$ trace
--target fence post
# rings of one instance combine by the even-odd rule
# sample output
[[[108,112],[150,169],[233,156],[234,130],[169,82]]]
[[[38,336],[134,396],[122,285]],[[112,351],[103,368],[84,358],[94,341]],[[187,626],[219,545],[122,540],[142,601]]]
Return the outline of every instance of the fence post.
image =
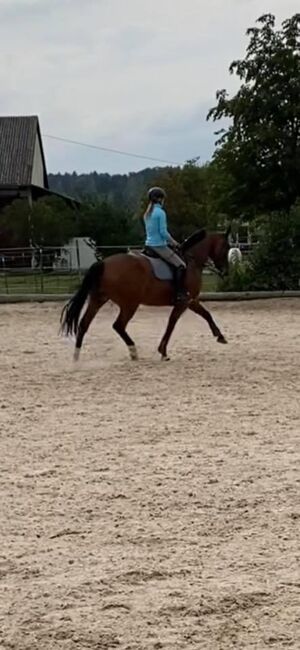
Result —
[[[39,249],[40,257],[40,276],[41,284],[40,282],[41,288],[41,293],[44,293],[44,286],[43,269],[43,249],[41,248]]]
[[[8,283],[6,270],[5,267],[5,256],[2,256],[1,260],[2,260],[3,271],[4,275],[4,282],[5,288],[7,295],[9,292]]]
[[[76,249],[77,267],[79,277],[81,277],[81,267],[80,252],[79,247],[78,238],[76,238],[75,243]]]

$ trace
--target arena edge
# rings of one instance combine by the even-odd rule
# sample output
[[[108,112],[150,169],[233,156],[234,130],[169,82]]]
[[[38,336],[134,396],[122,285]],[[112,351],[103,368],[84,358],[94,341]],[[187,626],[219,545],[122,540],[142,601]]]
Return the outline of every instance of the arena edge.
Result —
[[[289,290],[285,291],[262,291],[228,292],[206,292],[201,294],[201,301],[204,302],[240,301],[265,299],[288,298],[300,298],[300,290]],[[71,294],[35,294],[0,294],[0,304],[33,303],[58,302],[66,302],[71,298]]]

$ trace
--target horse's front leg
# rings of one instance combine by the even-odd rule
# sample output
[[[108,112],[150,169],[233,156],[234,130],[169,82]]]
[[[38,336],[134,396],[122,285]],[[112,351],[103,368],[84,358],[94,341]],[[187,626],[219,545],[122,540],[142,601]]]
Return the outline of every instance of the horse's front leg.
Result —
[[[200,316],[207,322],[214,337],[217,338],[217,342],[224,344],[228,343],[227,341],[222,333],[219,329],[209,311],[202,306],[198,300],[197,301],[193,301],[189,303],[189,309],[195,313]]]
[[[167,346],[169,342],[171,336],[177,322],[181,316],[186,310],[188,305],[184,303],[175,306],[172,311],[170,315],[167,327],[165,332],[160,343],[158,350],[162,357],[162,360],[169,360],[167,353]]]

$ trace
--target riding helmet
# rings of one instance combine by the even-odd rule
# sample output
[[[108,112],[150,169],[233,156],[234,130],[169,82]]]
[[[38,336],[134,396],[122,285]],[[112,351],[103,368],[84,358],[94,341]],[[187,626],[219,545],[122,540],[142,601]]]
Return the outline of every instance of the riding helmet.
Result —
[[[166,193],[162,188],[158,187],[152,187],[148,192],[148,196],[149,200],[153,203],[156,203],[161,201],[166,198]]]

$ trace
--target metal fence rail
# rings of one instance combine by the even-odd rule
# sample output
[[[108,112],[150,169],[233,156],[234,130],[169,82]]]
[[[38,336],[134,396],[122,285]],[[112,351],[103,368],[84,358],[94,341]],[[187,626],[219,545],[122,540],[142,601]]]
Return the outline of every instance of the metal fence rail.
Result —
[[[75,245],[69,245],[62,247],[43,247],[21,248],[12,248],[0,249],[0,269],[3,271],[7,269],[22,269],[26,268],[31,269],[44,269],[53,270],[62,269],[71,271],[78,270],[78,268],[85,268],[80,247]],[[123,245],[95,247],[88,243],[92,258],[105,257],[116,252],[127,252],[131,250],[138,250],[140,246]]]
[[[68,247],[60,248],[50,247],[40,248],[20,248],[0,249],[0,294],[63,294],[72,293],[79,284],[86,269],[90,265],[84,266],[80,258],[80,249]],[[100,259],[117,252],[127,252],[138,247],[123,246],[107,247],[103,246],[93,250],[92,259]]]
[[[55,247],[33,248],[20,248],[0,249],[0,295],[63,294],[69,294],[74,292],[90,264],[85,265],[80,257],[80,248],[67,246],[62,248]],[[118,252],[128,252],[132,250],[141,250],[140,246],[120,245],[118,246],[105,246],[93,248],[91,255],[93,260],[104,258]],[[216,277],[206,270],[204,280],[204,291],[216,291],[217,287]],[[243,251],[243,255],[248,255],[248,251]]]
[[[54,293],[72,293],[81,280],[82,274],[80,271],[76,272],[62,271],[58,273],[54,271],[48,271],[44,269],[38,270],[33,270],[26,268],[16,270],[8,269],[0,271],[0,294],[11,294]]]

